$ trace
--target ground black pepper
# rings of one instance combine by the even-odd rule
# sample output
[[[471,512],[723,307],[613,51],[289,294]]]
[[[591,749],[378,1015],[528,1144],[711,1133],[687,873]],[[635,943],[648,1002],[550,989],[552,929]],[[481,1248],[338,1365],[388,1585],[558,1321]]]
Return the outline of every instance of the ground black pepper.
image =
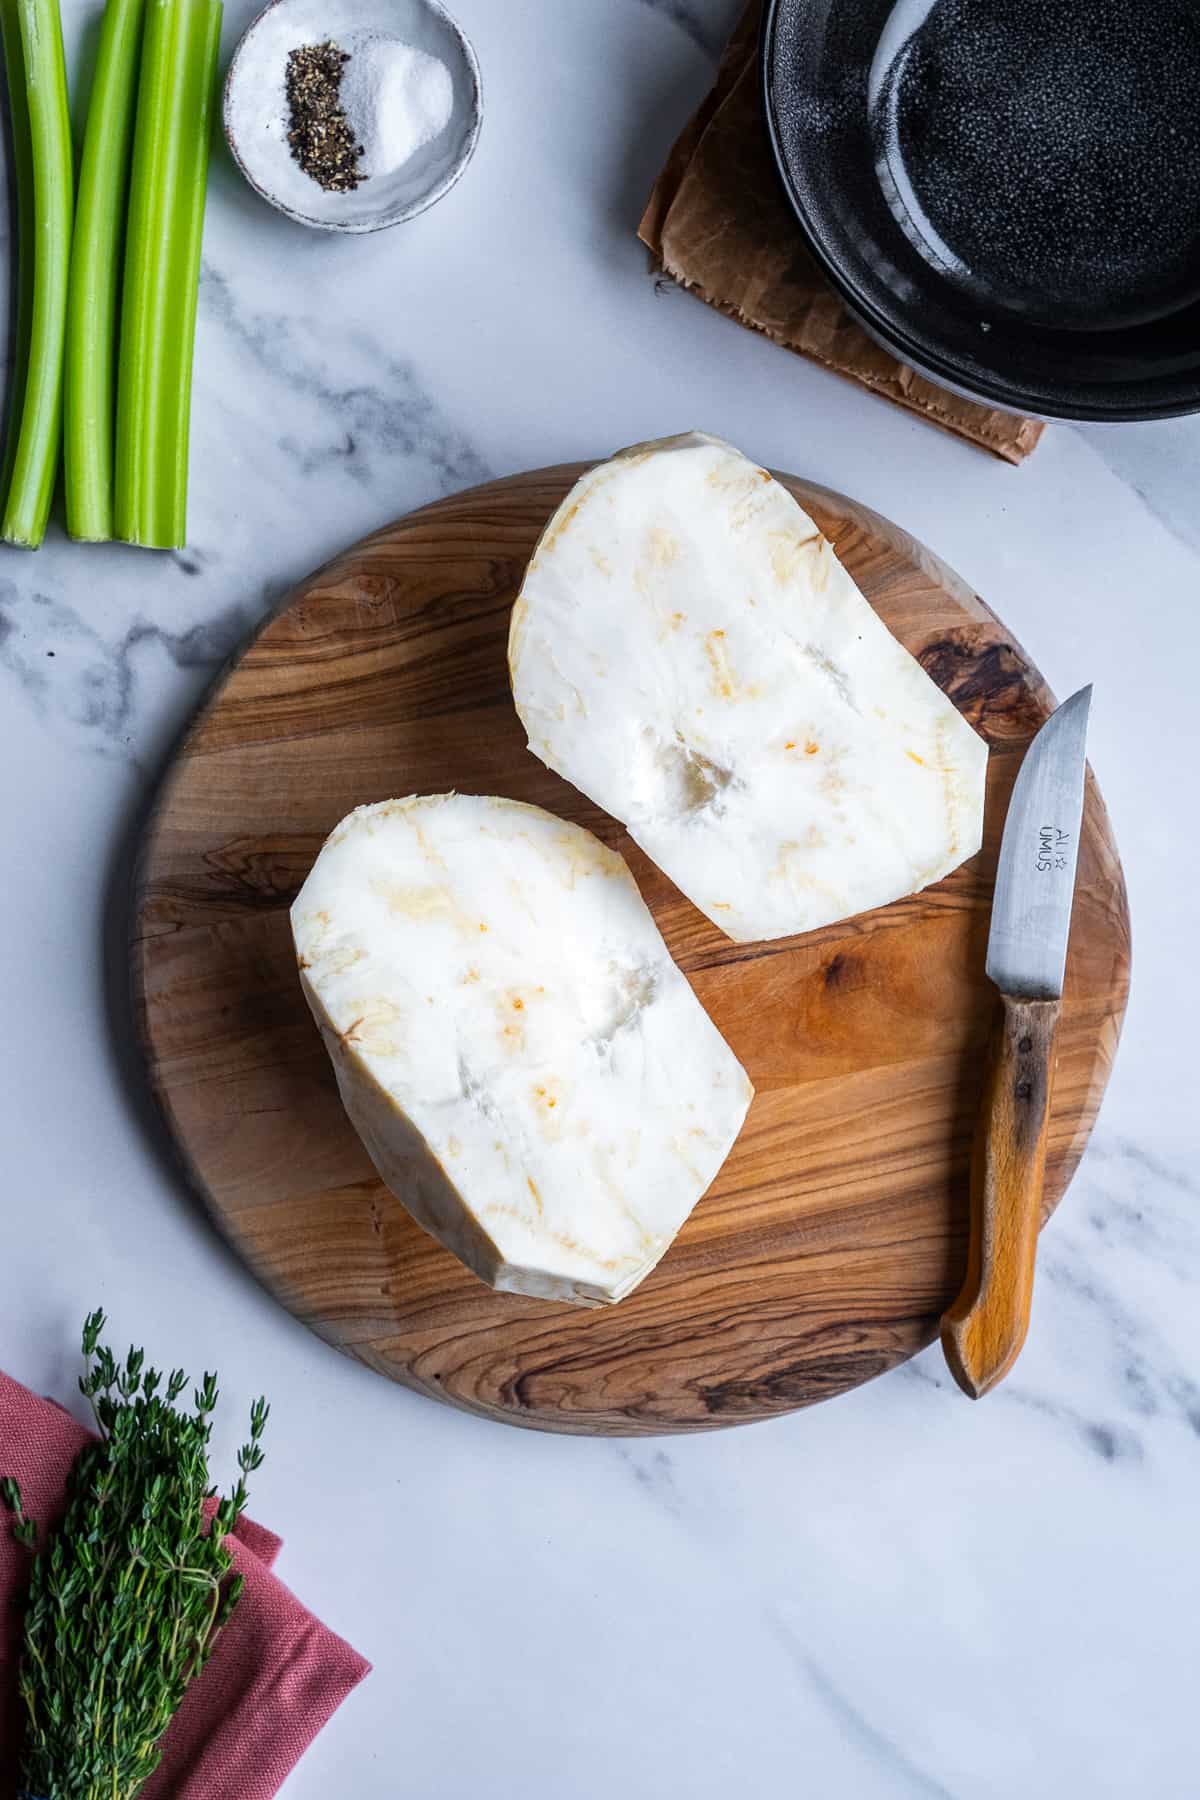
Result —
[[[364,152],[348,122],[339,97],[344,67],[350,56],[330,40],[322,44],[295,47],[289,54],[286,71],[286,90],[290,118],[288,140],[293,158],[327,192],[353,192],[368,177],[358,164]]]

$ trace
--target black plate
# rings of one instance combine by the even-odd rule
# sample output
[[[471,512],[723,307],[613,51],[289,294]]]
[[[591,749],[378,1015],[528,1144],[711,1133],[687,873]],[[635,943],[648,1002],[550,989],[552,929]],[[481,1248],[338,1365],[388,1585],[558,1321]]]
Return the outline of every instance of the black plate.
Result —
[[[830,279],[859,317],[888,347],[941,382],[1017,410],[1055,416],[1111,420],[1159,417],[1200,410],[1200,0],[767,0],[761,55],[766,112],[775,155],[797,217]]]

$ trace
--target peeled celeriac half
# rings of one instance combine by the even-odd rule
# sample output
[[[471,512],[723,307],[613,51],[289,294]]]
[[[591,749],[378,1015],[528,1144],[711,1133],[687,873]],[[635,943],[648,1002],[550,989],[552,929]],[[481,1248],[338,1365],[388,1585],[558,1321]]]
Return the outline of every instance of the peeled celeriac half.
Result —
[[[754,1093],[740,1065],[674,963],[623,859],[588,832],[528,805],[500,799],[442,794],[359,807],[328,838],[292,908],[292,927],[304,990],[333,1063],[343,1103],[382,1177],[419,1223],[494,1288],[587,1305],[617,1302],[654,1267],[724,1162]]]
[[[515,702],[534,754],[625,825],[633,838],[710,920],[736,941],[768,940],[809,930],[906,896],[942,878],[979,849],[982,832],[987,746],[873,612],[812,520],[777,481],[726,443],[695,433],[630,448],[583,476],[551,520],[529,565],[510,623],[509,662]]]

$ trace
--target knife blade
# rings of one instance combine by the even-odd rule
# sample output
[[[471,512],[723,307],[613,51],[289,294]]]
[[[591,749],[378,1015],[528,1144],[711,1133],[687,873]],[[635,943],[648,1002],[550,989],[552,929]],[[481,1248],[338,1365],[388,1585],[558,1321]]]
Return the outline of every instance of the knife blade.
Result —
[[[1007,814],[996,875],[986,972],[1002,993],[1034,999],[1061,997],[1073,900],[1084,792],[1087,729],[1092,690],[1089,684],[1056,709],[1033,740],[1019,770]]]
[[[1016,1361],[1027,1333],[1032,1297],[1059,1020],[1075,888],[1086,775],[1086,736],[1092,690],[1089,685],[1071,697],[1046,721],[1027,750],[1015,784],[1003,830],[985,971],[1000,992],[1001,1003],[991,1047],[971,1169],[971,1220],[966,1274],[960,1294],[943,1318],[941,1336],[947,1363],[963,1391],[978,1399],[1001,1381]]]

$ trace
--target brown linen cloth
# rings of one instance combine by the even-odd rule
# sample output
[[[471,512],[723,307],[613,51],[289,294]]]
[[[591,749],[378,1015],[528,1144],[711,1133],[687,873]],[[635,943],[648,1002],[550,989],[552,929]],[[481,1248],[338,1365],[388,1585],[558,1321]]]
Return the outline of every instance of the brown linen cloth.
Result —
[[[954,395],[911,370],[879,346],[852,318],[826,283],[804,244],[775,169],[762,113],[757,63],[761,0],[751,0],[726,49],[714,88],[676,142],[645,209],[638,233],[666,273],[714,306],[786,347],[847,376],[1015,464],[1035,449],[1043,424]]]

